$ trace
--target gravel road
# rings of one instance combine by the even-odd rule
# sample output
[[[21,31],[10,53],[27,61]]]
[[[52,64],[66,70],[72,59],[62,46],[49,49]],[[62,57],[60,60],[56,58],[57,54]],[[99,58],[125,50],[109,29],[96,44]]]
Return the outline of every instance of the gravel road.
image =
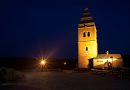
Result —
[[[24,82],[20,83],[8,84],[4,84],[0,86],[0,90],[130,90],[130,81],[117,79],[117,78],[108,77],[104,77],[96,75],[94,75],[91,73],[78,73],[70,71],[67,71],[63,72],[26,72],[26,80]]]

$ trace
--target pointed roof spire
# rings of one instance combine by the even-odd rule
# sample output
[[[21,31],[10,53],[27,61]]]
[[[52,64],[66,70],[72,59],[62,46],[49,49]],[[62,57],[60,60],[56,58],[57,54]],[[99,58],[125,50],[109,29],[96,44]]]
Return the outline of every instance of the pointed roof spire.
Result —
[[[88,8],[85,8],[83,14],[83,15],[80,20],[80,23],[88,23],[93,22],[93,20],[91,16],[90,15]]]
[[[86,8],[85,7],[84,11],[88,11],[90,9]]]
[[[83,15],[80,19],[80,23],[78,24],[84,24],[86,27],[86,25],[89,26],[86,24],[90,23],[94,23],[93,20],[93,18],[91,16],[88,8],[85,8],[83,12]],[[90,25],[93,26],[95,24]]]
[[[83,13],[83,17],[90,17],[90,13],[88,8],[85,8]]]

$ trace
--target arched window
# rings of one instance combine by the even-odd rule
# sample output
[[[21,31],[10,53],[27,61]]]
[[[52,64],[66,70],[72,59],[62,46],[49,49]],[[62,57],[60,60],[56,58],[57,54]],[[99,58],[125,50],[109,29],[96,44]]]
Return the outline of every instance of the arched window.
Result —
[[[89,33],[88,31],[87,36],[90,37],[90,32]]]
[[[86,32],[84,32],[83,35],[83,37],[86,37]]]

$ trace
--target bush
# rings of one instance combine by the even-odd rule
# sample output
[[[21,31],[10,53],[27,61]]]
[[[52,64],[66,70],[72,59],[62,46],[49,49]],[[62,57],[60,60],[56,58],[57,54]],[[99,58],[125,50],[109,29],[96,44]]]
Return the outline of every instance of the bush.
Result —
[[[14,82],[19,82],[17,81],[25,80],[25,77],[23,73],[15,70],[16,69],[7,68],[4,67],[0,68],[0,83]]]

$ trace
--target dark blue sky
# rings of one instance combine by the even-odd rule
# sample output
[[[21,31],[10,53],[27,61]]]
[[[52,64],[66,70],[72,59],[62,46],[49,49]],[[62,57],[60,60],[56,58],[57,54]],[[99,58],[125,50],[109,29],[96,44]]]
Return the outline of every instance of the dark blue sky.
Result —
[[[86,7],[88,7],[93,17],[97,27],[98,35],[98,41],[99,53],[105,53],[107,49],[108,50],[112,53],[121,53],[126,54],[126,53],[130,54],[130,39],[129,41],[130,35],[130,4],[129,0],[1,0],[0,3],[0,57],[26,57],[24,56],[32,57],[36,57],[40,55],[46,56],[51,58],[55,57],[56,58],[76,58],[77,56],[77,27],[79,20],[82,15],[83,9]]]

